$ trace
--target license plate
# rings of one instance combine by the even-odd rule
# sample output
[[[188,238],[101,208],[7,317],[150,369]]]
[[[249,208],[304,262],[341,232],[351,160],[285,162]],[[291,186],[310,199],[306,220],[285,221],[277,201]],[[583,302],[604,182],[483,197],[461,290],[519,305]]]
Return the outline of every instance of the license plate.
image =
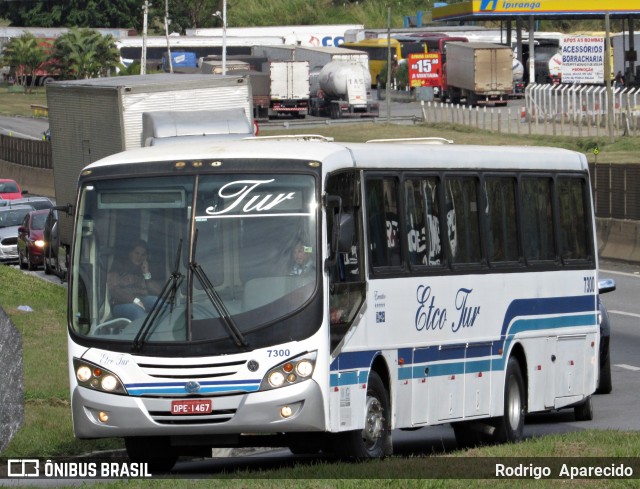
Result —
[[[174,415],[187,415],[208,414],[212,412],[212,400],[177,400],[171,402],[171,413]]]

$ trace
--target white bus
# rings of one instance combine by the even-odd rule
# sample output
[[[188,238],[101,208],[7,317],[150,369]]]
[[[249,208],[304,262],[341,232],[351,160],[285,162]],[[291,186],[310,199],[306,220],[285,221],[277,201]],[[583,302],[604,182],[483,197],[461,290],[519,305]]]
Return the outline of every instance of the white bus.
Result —
[[[288,446],[294,453],[329,451],[357,458],[382,457],[392,452],[392,430],[452,423],[459,444],[521,440],[525,414],[572,407],[578,419],[592,419],[591,396],[598,382],[599,325],[595,231],[587,162],[583,154],[551,148],[275,140],[254,140],[206,142],[136,149],[105,158],[86,167],[80,175],[69,287],[69,367],[74,431],[78,438],[124,437],[130,459],[151,463],[154,470],[171,467],[181,454],[210,454],[215,446]],[[117,313],[123,285],[111,288],[110,271],[137,274],[126,253],[139,241],[147,242],[148,266],[139,282],[157,282],[157,297],[136,319]]]

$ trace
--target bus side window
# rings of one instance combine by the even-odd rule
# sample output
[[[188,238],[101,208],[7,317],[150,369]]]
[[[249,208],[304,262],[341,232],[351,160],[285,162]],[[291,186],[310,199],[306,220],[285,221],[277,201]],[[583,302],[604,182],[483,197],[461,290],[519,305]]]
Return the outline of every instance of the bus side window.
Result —
[[[489,262],[516,262],[519,258],[516,212],[515,179],[510,177],[487,177],[484,181],[484,193],[487,203],[485,214],[488,225],[487,241]]]
[[[557,182],[558,186],[557,192],[559,201],[559,225],[561,236],[560,242],[561,252],[561,256],[563,260],[571,260],[580,259],[584,260],[589,258],[589,242],[586,221],[586,186],[584,180],[580,178],[574,178],[560,177]]]
[[[445,180],[445,187],[446,225],[450,256],[453,264],[480,263],[482,256],[479,229],[479,204],[475,177],[450,177]]]
[[[397,267],[402,265],[398,197],[398,184],[395,178],[385,177],[387,178],[371,178],[367,180],[367,214],[369,234],[369,251],[373,268],[393,266]]]
[[[553,231],[552,192],[552,179],[547,177],[524,177],[521,181],[521,202],[523,203],[521,211],[522,218],[524,254],[527,261],[554,260],[556,255],[555,250]]]
[[[423,178],[405,180],[406,215],[408,250],[409,248],[409,262],[411,266],[430,265],[439,265],[443,264],[440,231],[438,200],[438,182],[435,177]]]

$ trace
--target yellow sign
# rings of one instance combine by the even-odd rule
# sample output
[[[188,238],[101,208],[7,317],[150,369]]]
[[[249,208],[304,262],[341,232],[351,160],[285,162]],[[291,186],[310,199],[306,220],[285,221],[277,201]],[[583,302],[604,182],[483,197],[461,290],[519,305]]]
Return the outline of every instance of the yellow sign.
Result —
[[[432,20],[445,20],[462,17],[485,16],[534,16],[557,15],[565,16],[591,14],[623,14],[640,15],[640,3],[636,0],[617,0],[613,2],[604,2],[600,0],[534,0],[530,1],[514,0],[474,0],[470,2],[465,2],[434,8],[432,12]]]

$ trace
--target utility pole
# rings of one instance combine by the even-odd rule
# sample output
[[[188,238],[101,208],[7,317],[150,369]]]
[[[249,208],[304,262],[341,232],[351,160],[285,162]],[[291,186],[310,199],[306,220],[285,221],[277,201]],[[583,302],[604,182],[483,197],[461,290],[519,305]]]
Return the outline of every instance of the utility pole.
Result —
[[[169,35],[169,27],[170,21],[168,13],[168,0],[165,0],[165,16],[164,21],[165,27],[165,31],[167,46],[167,52],[169,67],[169,73],[173,73],[172,59],[171,54]]]
[[[145,0],[143,7],[143,41],[141,57],[140,68],[140,75],[146,75],[147,53],[147,41],[148,19],[148,11],[152,4],[149,3],[148,0]]]
[[[391,102],[390,98],[391,72],[392,71],[391,46],[390,30],[391,28],[391,7],[388,7],[387,32],[387,65],[386,88],[385,98],[386,104],[386,123],[390,125]]]
[[[219,18],[222,20],[223,37],[222,35],[222,75],[226,75],[226,39],[227,17],[226,13],[227,9],[227,1],[223,0],[223,12],[217,11],[212,15]]]
[[[611,77],[610,48],[611,50],[610,41],[610,16],[609,12],[605,12],[605,52],[604,73],[604,77],[607,96],[607,126],[610,143],[615,141],[613,122],[614,112],[614,96],[612,88]]]

